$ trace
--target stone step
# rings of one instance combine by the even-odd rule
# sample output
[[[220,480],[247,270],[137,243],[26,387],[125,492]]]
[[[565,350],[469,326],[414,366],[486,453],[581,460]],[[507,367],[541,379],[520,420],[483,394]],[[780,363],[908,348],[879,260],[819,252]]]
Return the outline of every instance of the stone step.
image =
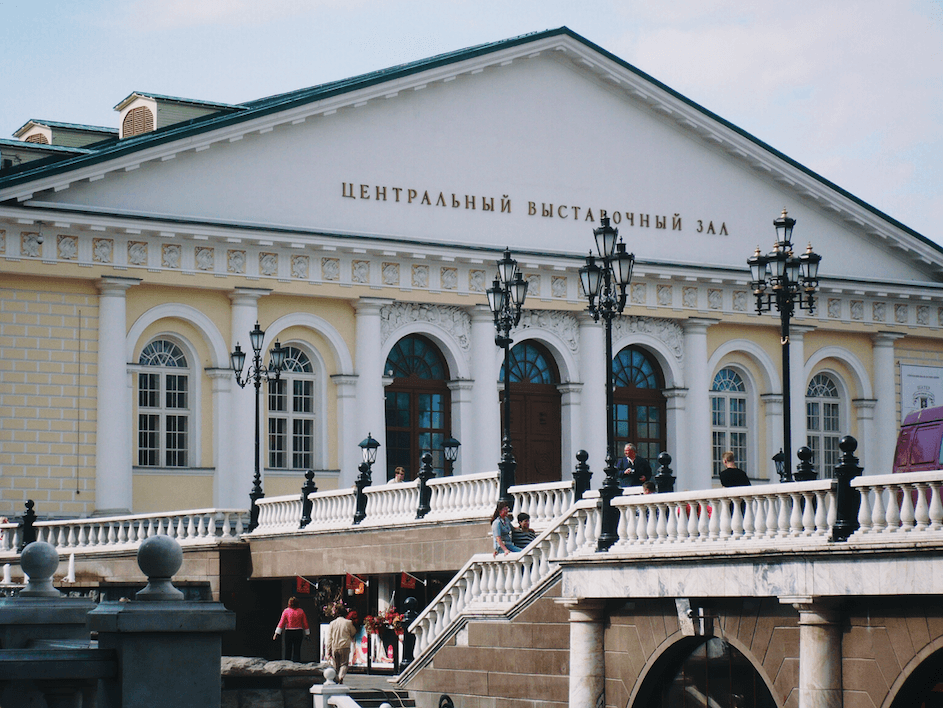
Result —
[[[384,703],[388,703],[394,708],[411,708],[416,705],[414,699],[411,699],[407,691],[387,690],[362,688],[364,689],[352,689],[349,695],[362,708],[377,708]]]

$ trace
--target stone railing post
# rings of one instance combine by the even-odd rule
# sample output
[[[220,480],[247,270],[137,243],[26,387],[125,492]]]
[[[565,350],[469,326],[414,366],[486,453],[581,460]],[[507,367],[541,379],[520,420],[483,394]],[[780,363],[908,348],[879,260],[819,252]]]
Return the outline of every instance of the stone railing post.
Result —
[[[317,488],[314,479],[314,471],[310,469],[305,473],[306,482],[302,485],[302,515],[299,528],[304,528],[311,523],[311,515],[313,503],[309,496],[317,492]]]
[[[592,473],[588,464],[588,453],[581,449],[576,453],[577,464],[573,474],[574,482],[574,501],[578,501],[582,499],[584,493],[590,489]]]
[[[853,453],[857,447],[857,441],[851,436],[845,436],[838,442],[842,453],[839,463],[835,468],[833,485],[835,490],[837,513],[836,520],[832,527],[832,541],[844,541],[859,528],[859,523],[857,518],[860,505],[860,495],[857,489],[851,488],[851,480],[863,471]]]
[[[34,510],[35,502],[30,499],[25,502],[26,511],[22,517],[21,526],[21,542],[18,550],[21,554],[27,545],[36,541],[36,530],[34,526],[37,516]]]
[[[796,482],[811,481],[817,478],[815,470],[811,461],[813,454],[811,449],[806,446],[801,446],[796,453],[800,461],[797,465],[796,470],[793,477]]]
[[[668,493],[674,491],[675,478],[669,466],[672,459],[669,453],[665,452],[661,452],[657,458],[659,465],[658,470],[654,477],[657,493]]]
[[[431,501],[431,489],[428,485],[429,480],[433,478],[435,474],[432,465],[432,455],[428,452],[424,452],[421,456],[421,463],[419,475],[419,500],[416,517],[418,519],[424,518],[431,510],[430,499]]]
[[[183,553],[179,544],[169,536],[155,535],[144,540],[137,552],[138,565],[148,579],[148,585],[130,602],[103,602],[88,615],[89,629],[98,632],[99,648],[113,650],[117,656],[119,670],[115,678],[101,681],[104,705],[125,708],[149,708],[153,706],[173,706],[177,708],[219,708],[221,701],[221,633],[235,629],[235,615],[219,603],[187,601],[170,580],[182,565]]]

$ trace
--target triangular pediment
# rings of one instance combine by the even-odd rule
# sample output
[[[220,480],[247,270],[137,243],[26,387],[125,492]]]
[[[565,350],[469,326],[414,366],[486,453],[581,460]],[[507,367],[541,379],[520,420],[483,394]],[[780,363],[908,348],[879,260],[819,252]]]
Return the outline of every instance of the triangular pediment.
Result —
[[[588,251],[602,210],[608,213],[641,263],[741,269],[756,246],[768,251],[773,241],[772,221],[785,206],[797,221],[796,245],[811,241],[822,257],[822,276],[851,279],[940,281],[943,255],[935,245],[567,29],[500,42],[325,86],[243,104],[240,110],[126,140],[97,153],[0,180],[0,203],[84,214],[140,219],[185,233],[212,228],[270,230],[270,237],[301,242],[313,235],[350,235],[420,247],[424,244],[491,251],[511,245],[520,251],[574,256]]]

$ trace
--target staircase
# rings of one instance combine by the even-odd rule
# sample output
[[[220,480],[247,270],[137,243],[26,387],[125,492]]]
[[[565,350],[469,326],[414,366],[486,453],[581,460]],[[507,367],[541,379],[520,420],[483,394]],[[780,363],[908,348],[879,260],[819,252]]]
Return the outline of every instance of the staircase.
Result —
[[[367,688],[355,689],[353,687],[349,695],[361,708],[379,708],[383,703],[387,703],[394,708],[411,708],[416,706],[414,699],[412,699],[407,691],[403,691],[387,689],[377,689]]]

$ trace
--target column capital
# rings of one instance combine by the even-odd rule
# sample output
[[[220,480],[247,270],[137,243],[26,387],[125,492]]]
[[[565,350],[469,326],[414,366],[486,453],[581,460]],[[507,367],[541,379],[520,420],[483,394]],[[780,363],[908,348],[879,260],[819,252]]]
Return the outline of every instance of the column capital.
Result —
[[[463,391],[472,390],[474,386],[474,380],[470,379],[455,379],[453,380],[449,380],[446,384],[450,391]]]
[[[117,276],[102,276],[98,284],[98,289],[103,294],[111,294],[124,292],[132,287],[141,283],[142,279]]]
[[[791,604],[799,613],[799,624],[809,626],[833,625],[840,621],[836,598],[827,598],[816,596],[783,596],[779,598],[780,604]]]
[[[817,326],[813,325],[791,323],[789,329],[790,337],[803,337],[807,333],[811,332],[817,329]]]
[[[895,341],[906,336],[902,333],[886,331],[879,331],[873,335],[873,346],[893,346],[894,341]]]
[[[696,334],[705,333],[709,327],[720,322],[720,319],[716,318],[692,317],[682,321],[681,324],[684,334]]]
[[[350,387],[355,386],[359,377],[355,374],[336,374],[330,376],[330,378],[338,388]]]
[[[562,605],[570,612],[569,622],[601,622],[605,617],[606,599],[584,598],[560,598],[553,600],[558,604]]]
[[[271,293],[272,289],[258,288],[244,288],[240,287],[234,289],[229,295],[230,300],[236,305],[253,305],[257,303],[260,298]]]
[[[486,321],[490,323],[494,321],[494,316],[489,306],[485,304],[478,304],[465,307],[472,322],[482,322]]]
[[[357,314],[379,314],[380,309],[384,306],[392,304],[396,301],[390,298],[366,297],[362,297],[352,303]]]
[[[584,309],[576,313],[576,317],[579,327],[603,327],[603,323],[602,320],[595,320],[590,312]]]

